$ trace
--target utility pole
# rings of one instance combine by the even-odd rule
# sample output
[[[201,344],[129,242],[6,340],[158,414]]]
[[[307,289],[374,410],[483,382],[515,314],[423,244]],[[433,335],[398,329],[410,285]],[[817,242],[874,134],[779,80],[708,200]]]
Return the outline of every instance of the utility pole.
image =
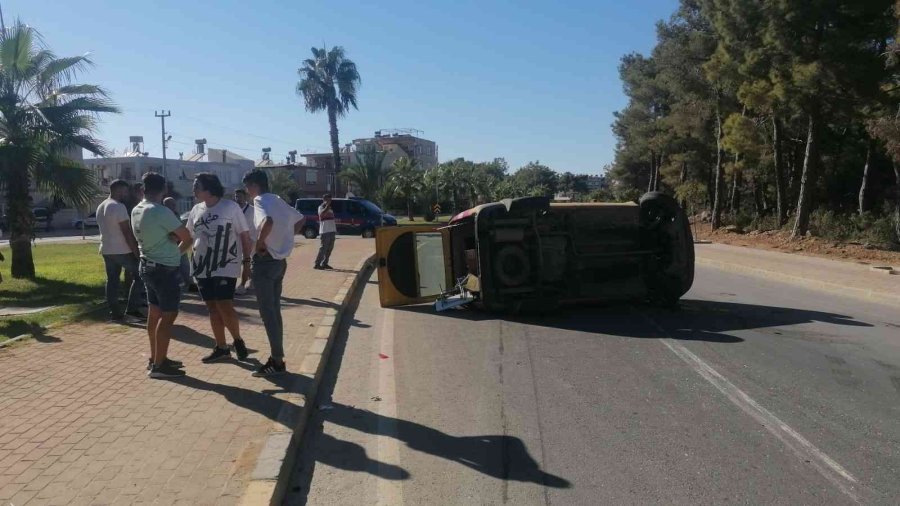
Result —
[[[163,162],[163,175],[168,181],[167,172],[167,163],[166,152],[167,142],[165,126],[165,118],[172,116],[170,111],[161,111],[155,113],[155,117],[161,118],[161,131]]]

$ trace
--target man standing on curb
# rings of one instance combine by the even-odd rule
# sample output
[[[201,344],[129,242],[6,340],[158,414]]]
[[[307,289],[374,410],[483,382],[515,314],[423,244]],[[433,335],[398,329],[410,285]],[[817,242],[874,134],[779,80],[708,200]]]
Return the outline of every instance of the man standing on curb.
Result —
[[[103,257],[107,276],[105,292],[110,319],[114,321],[121,321],[126,314],[142,321],[146,319],[139,309],[141,292],[138,271],[138,261],[139,249],[131,228],[130,220],[124,202],[129,196],[129,186],[127,182],[117,179],[110,184],[110,195],[96,208],[96,218],[101,237],[100,253]],[[120,311],[118,296],[120,284],[120,278],[123,268],[132,282],[128,285],[128,296],[125,313]]]
[[[323,203],[318,207],[320,247],[315,263],[314,269],[332,270],[333,269],[328,262],[333,249],[336,237],[336,232],[335,215],[332,206],[332,196],[326,193],[323,197]]]
[[[237,278],[250,267],[251,255],[248,226],[240,207],[233,201],[224,199],[224,188],[217,176],[211,173],[200,173],[195,176],[193,187],[194,197],[199,203],[194,206],[187,221],[187,228],[193,237],[192,273],[197,282],[201,298],[206,304],[216,345],[210,354],[201,360],[205,363],[211,363],[231,357],[231,350],[226,342],[225,329],[229,331],[233,339],[233,346],[239,360],[245,360],[248,355],[248,350],[240,334],[239,318],[233,304]]]
[[[254,219],[252,227],[256,229],[258,236],[252,261],[252,277],[256,292],[260,315],[265,327],[271,350],[271,357],[252,374],[261,377],[282,374],[286,371],[283,343],[283,325],[280,305],[283,280],[286,271],[287,259],[293,251],[295,230],[301,227],[306,218],[275,194],[269,193],[268,178],[265,172],[255,168],[243,177],[243,182],[254,203]]]
[[[161,203],[166,190],[166,179],[159,174],[149,171],[143,177],[144,199],[133,209],[131,217],[133,231],[138,243],[140,252],[140,274],[146,286],[149,308],[147,327],[151,352],[148,376],[152,378],[172,378],[186,375],[180,368],[181,363],[166,358],[171,337],[171,330],[178,313],[181,294],[179,268],[182,253],[190,247],[190,235],[177,217]]]
[[[246,255],[251,255],[254,250],[257,237],[257,232],[253,226],[254,214],[254,207],[251,203],[247,201],[247,195],[245,190],[241,189],[236,189],[233,195],[235,202],[239,205],[249,227],[250,237],[250,249],[245,252]],[[248,282],[250,275],[249,269],[244,269],[242,272],[240,283],[236,289],[236,294],[240,295],[244,295],[248,287]],[[250,288],[252,288],[252,281],[250,281]]]

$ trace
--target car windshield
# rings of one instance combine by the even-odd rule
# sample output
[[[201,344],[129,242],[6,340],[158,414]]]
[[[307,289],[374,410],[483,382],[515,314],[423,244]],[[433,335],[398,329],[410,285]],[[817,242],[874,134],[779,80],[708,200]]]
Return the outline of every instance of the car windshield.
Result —
[[[377,214],[384,214],[384,211],[381,209],[375,204],[369,201],[368,201],[362,200],[364,201],[359,201],[366,209]]]

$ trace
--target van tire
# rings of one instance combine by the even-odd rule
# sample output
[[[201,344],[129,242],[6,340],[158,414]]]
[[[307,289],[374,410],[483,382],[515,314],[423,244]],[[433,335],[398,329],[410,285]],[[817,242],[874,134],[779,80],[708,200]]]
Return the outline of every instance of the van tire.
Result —
[[[648,278],[648,291],[652,302],[669,307],[677,305],[678,300],[692,287],[695,271],[695,254],[692,233],[687,215],[674,198],[660,192],[649,192],[640,198],[641,226],[650,237],[654,237],[653,243],[664,245],[665,253],[660,259],[665,263],[657,263]]]
[[[375,236],[375,229],[373,228],[367,228],[362,230],[361,235],[364,238],[374,238]]]
[[[305,227],[303,230],[303,236],[308,239],[315,239],[318,235],[318,233],[316,229],[312,227]]]

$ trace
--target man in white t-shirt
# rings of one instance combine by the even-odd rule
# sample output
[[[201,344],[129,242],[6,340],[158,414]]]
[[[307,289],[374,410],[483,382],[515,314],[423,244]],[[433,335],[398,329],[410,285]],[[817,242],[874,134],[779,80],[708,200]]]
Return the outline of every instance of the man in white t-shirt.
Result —
[[[225,337],[225,328],[232,335],[234,348],[239,360],[246,360],[249,351],[240,335],[239,320],[233,302],[237,280],[250,264],[250,235],[248,225],[241,209],[234,201],[224,199],[224,188],[217,176],[211,173],[200,173],[195,176],[193,187],[194,197],[198,202],[191,211],[186,225],[193,238],[192,275],[196,280],[202,300],[206,303],[216,346],[208,356],[201,359],[205,363],[211,363],[231,357],[231,351]]]
[[[143,320],[145,316],[139,311],[141,290],[139,285],[140,281],[138,270],[138,246],[131,228],[130,217],[124,202],[129,196],[130,189],[128,183],[122,180],[115,180],[110,185],[110,195],[96,208],[96,217],[101,237],[100,253],[103,256],[107,278],[105,292],[110,318],[119,322],[127,315]],[[120,285],[120,277],[123,269],[129,274],[128,278],[132,281],[129,287],[129,293],[125,312],[120,311],[118,296]]]
[[[265,171],[254,169],[246,174],[243,179],[244,186],[254,202],[254,219],[251,226],[258,234],[252,264],[252,277],[257,296],[260,315],[265,327],[271,350],[271,357],[252,374],[256,376],[269,376],[283,374],[286,370],[283,345],[283,326],[280,306],[283,280],[286,271],[287,259],[293,250],[295,233],[304,223],[305,217],[275,194],[269,193],[269,182]]]
[[[233,196],[235,202],[241,209],[250,228],[250,237],[251,243],[250,247],[251,255],[254,248],[257,237],[257,232],[253,226],[254,212],[254,206],[248,201],[246,191],[239,188],[234,191]],[[252,280],[249,279],[249,269],[246,269],[242,274],[241,280],[236,289],[236,295],[245,295],[247,288],[252,288]]]
[[[328,263],[335,244],[336,234],[336,227],[335,214],[332,208],[332,196],[326,193],[323,197],[323,202],[318,209],[320,244],[320,248],[315,263],[314,269],[322,269],[329,270],[333,269]]]

